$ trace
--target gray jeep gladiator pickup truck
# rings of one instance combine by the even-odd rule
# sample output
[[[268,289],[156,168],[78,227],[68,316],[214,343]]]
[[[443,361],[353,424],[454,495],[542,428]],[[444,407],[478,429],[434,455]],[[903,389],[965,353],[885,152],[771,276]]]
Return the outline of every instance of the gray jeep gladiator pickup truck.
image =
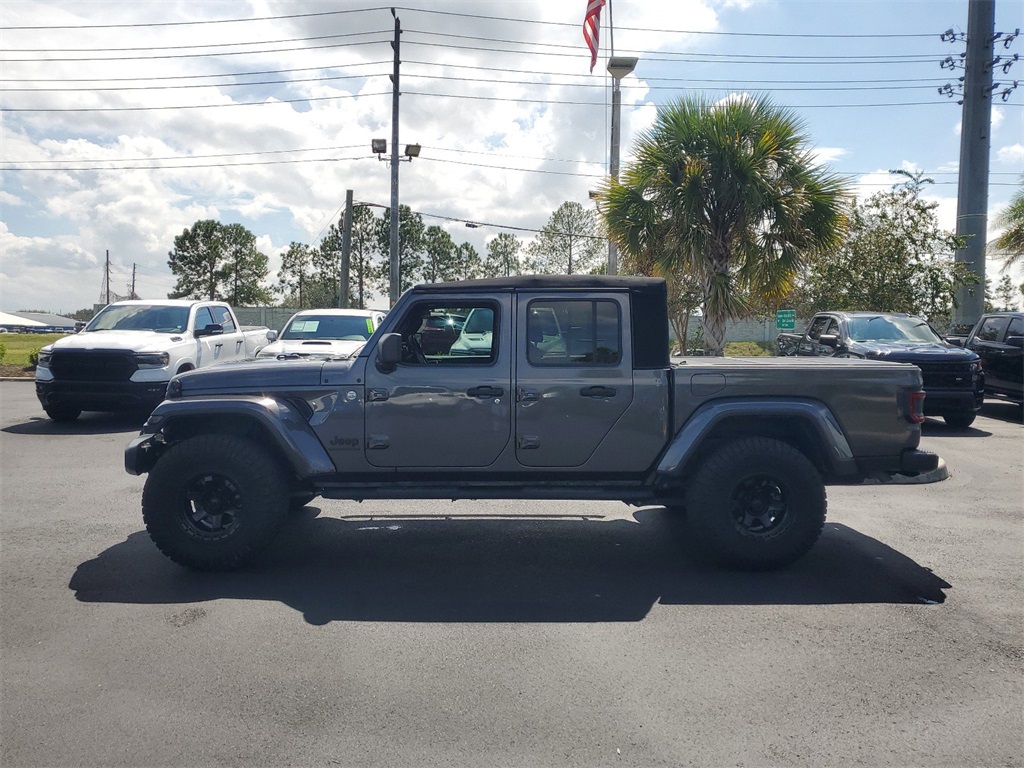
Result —
[[[912,365],[851,359],[693,358],[670,365],[665,282],[652,278],[597,276],[526,276],[417,286],[406,292],[356,357],[289,364],[243,362],[177,375],[136,439],[125,450],[128,473],[149,473],[142,498],[143,519],[153,541],[169,558],[192,569],[219,570],[240,566],[270,542],[289,512],[319,496],[335,499],[481,499],[486,498],[619,500],[634,506],[662,505],[687,517],[689,531],[727,564],[750,569],[778,568],[803,556],[820,536],[826,513],[826,485],[933,470],[939,459],[918,449],[924,397],[920,370]],[[459,341],[466,328],[433,334],[438,318],[473,315],[472,340]]]

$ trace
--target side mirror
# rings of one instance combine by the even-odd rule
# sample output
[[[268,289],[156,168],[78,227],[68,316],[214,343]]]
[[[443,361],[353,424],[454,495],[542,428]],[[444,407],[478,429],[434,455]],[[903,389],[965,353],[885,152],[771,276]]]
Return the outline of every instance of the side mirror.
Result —
[[[395,370],[402,357],[402,338],[400,334],[394,333],[390,333],[382,336],[377,346],[377,352],[376,367],[383,373],[389,373]]]
[[[278,332],[275,330],[269,330],[266,335],[268,342],[273,342],[277,340],[278,336]]]
[[[948,343],[958,347],[964,347],[965,345],[966,339],[961,337],[945,337],[944,340]]]
[[[1024,349],[1024,336],[1006,336],[1005,343],[1009,346],[1016,347],[1014,348]]]
[[[194,336],[198,338],[215,335],[222,335],[224,332],[223,326],[216,323],[206,325],[203,329],[196,329],[194,332]]]
[[[818,339],[819,343],[836,349],[839,345],[839,337],[834,334],[821,334]]]

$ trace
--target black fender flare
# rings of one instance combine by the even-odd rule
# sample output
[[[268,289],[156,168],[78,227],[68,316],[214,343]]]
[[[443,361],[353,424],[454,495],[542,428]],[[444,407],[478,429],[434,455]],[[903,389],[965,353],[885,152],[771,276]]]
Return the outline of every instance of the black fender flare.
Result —
[[[713,433],[717,426],[729,419],[759,417],[798,419],[811,428],[823,450],[823,455],[814,458],[822,459],[826,468],[835,475],[857,475],[858,469],[853,452],[841,427],[828,407],[823,402],[788,398],[744,399],[720,399],[706,403],[697,409],[674,437],[660,457],[655,470],[655,479],[672,479],[680,477],[700,449],[706,438]]]
[[[327,452],[300,411],[286,401],[264,396],[234,396],[173,400],[165,400],[152,412],[138,437],[125,448],[125,469],[130,474],[138,475],[149,471],[159,456],[162,430],[183,419],[210,421],[224,417],[251,421],[259,425],[271,439],[298,478],[303,479],[319,474],[334,473],[336,469]]]

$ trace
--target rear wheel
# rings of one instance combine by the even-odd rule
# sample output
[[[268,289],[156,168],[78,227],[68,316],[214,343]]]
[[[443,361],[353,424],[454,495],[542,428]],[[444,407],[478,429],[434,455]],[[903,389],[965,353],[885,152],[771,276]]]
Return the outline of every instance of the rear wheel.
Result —
[[[753,570],[768,570],[788,565],[803,556],[819,538],[826,516],[825,488],[817,468],[798,450],[786,443],[768,438],[744,438],[724,445],[712,454],[697,471],[689,487],[686,506],[693,533],[723,561],[733,566]]]
[[[72,422],[78,419],[82,411],[81,409],[65,405],[51,405],[43,408],[49,418],[56,422]]]
[[[172,446],[157,462],[149,474],[143,494],[143,517],[152,540],[163,553],[179,564],[199,570],[226,570],[238,567],[251,559],[272,540],[285,518],[288,507],[288,484],[282,470],[269,454],[249,440],[231,435],[199,435]]]
[[[971,413],[964,413],[948,414],[943,416],[944,420],[948,426],[954,429],[961,430],[968,429],[975,420],[977,414]]]

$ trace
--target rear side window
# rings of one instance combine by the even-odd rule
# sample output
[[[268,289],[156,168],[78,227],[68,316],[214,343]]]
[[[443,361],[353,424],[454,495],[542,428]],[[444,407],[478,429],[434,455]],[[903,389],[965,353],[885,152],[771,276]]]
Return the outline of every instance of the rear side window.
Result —
[[[622,324],[618,303],[608,300],[536,300],[529,303],[526,332],[527,340],[527,359],[530,364],[541,366],[587,366],[618,365],[622,360],[621,343]]]
[[[1018,317],[1013,317],[1010,321],[1006,334],[1006,338],[1013,336],[1024,336],[1024,318]]]

